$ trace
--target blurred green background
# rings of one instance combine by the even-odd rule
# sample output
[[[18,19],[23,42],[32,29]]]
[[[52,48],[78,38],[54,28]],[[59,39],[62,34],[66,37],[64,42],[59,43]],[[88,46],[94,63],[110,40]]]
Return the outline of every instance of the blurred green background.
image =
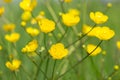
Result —
[[[89,57],[83,62],[78,66],[77,66],[63,77],[59,80],[104,80],[103,78],[107,77],[108,75],[112,73],[114,69],[113,66],[116,64],[120,65],[120,50],[117,49],[116,45],[116,41],[120,40],[120,15],[119,17],[120,12],[119,7],[120,9],[120,0],[73,0],[72,2],[68,4],[64,4],[65,11],[67,12],[67,10],[71,8],[75,8],[79,10],[80,12],[80,16],[81,20],[79,24],[76,27],[79,34],[82,30],[82,28],[83,24],[87,24],[91,25],[95,24],[90,20],[89,15],[89,13],[92,11],[99,11],[103,12],[106,10],[106,6],[109,1],[113,5],[105,14],[109,16],[109,21],[108,19],[107,23],[100,25],[103,26],[108,26],[112,29],[115,30],[115,34],[114,38],[113,38],[108,41],[104,41],[101,45],[102,48],[105,52],[106,50],[106,55],[100,54],[94,57]],[[7,46],[9,46],[4,38],[4,36],[5,32],[3,32],[2,27],[2,25],[8,22],[15,23],[16,25],[16,29],[15,31],[20,33],[21,34],[21,38],[20,39],[16,44],[17,49],[20,60],[22,60],[22,64],[30,75],[32,75],[36,69],[33,64],[30,61],[25,55],[21,53],[21,50],[30,39],[30,38],[20,25],[21,19],[21,13],[24,12],[20,9],[19,4],[19,2],[22,0],[13,0],[13,2],[8,4],[3,2],[4,1],[0,0],[0,6],[5,6],[5,10],[4,19],[2,16],[0,19],[0,38],[3,42],[4,45],[3,48]],[[54,11],[56,16],[58,17],[60,12],[62,11],[60,5],[59,0],[42,0],[38,0],[38,4],[34,11],[33,10],[33,15],[37,16],[40,11],[44,11],[47,18],[54,20],[53,16],[52,16],[50,11],[47,9],[50,9],[46,6],[46,2],[48,1],[48,2]],[[76,49],[72,51],[68,58],[63,61],[62,65],[64,67],[68,66],[64,70],[68,69],[71,65],[75,65],[73,64],[87,54],[86,53],[84,49],[83,50],[81,45],[74,45],[73,47],[77,48]],[[5,67],[5,62],[8,60],[7,49],[5,49],[1,52],[0,53],[0,80],[12,80],[12,76],[10,71]],[[73,41],[77,39],[79,37],[75,37],[76,34],[72,31],[74,29],[70,28],[68,32],[66,37],[63,39],[62,43],[64,43],[66,45]],[[87,44],[92,43],[96,44],[98,43],[98,39],[89,37],[86,38],[86,42],[82,44]],[[18,73],[18,75],[23,76],[18,79],[19,80],[26,80],[28,79],[27,74],[24,74],[24,72],[21,68],[21,73]],[[120,70],[118,70],[114,76],[113,74],[112,80],[120,80]],[[38,37],[40,47],[44,46],[42,40],[43,42],[43,33],[40,34],[42,35]],[[42,73],[40,73],[37,78],[37,80],[43,80],[43,76]],[[57,30],[55,32],[56,36],[61,31]],[[38,57],[37,57],[34,59],[38,60],[37,62],[40,63]],[[51,40],[54,38],[52,37],[51,37],[47,40]],[[53,62],[51,59],[51,64],[53,64]],[[49,66],[50,68],[54,66]],[[58,63],[60,62],[59,60]],[[31,79],[32,80],[32,76]]]

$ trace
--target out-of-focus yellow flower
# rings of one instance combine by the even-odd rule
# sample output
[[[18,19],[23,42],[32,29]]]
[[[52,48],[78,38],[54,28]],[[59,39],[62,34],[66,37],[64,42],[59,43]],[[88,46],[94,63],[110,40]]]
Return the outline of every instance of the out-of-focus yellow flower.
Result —
[[[39,21],[39,25],[42,32],[47,33],[53,31],[55,28],[55,22],[51,20],[47,19],[43,18],[45,19],[41,19],[41,21]]]
[[[20,34],[18,33],[10,33],[12,34],[7,34],[5,35],[5,39],[10,42],[15,42],[19,40],[20,36]]]
[[[6,31],[11,31],[15,29],[15,24],[11,23],[9,24],[7,24],[3,25],[3,29]]]
[[[0,44],[0,50],[2,50],[2,46]]]
[[[11,71],[15,71],[18,70],[21,64],[21,61],[17,59],[13,59],[12,62],[8,61],[7,61],[5,65],[7,65],[5,66],[11,70]]]
[[[116,70],[119,70],[119,65],[114,65],[114,69]]]
[[[112,3],[108,3],[107,6],[108,7],[112,7]]]
[[[91,53],[90,55],[92,56],[95,56],[101,52],[101,48],[99,47],[95,51],[93,51],[97,46],[92,44],[89,44],[87,45],[87,51],[88,53]],[[93,51],[93,52],[92,51]],[[92,53],[91,52],[92,52]]]
[[[33,17],[31,16],[31,12],[27,11],[26,11],[22,13],[21,18],[23,21],[27,21],[31,19],[29,18]]]
[[[22,21],[21,24],[22,27],[25,27],[26,26],[26,22],[24,21]]]
[[[4,2],[8,3],[12,2],[12,0],[4,0]]]
[[[108,20],[108,16],[107,16],[100,12],[94,12],[96,13],[92,12],[90,14],[91,21],[92,19],[96,24],[100,24],[104,23]]]
[[[39,34],[39,30],[35,28],[29,27],[27,29],[26,27],[26,32],[32,36],[37,36]]]
[[[38,44],[37,40],[33,40],[27,44],[23,49],[22,47],[22,52],[27,53],[25,52],[31,53],[35,51],[38,47]]]
[[[70,13],[68,13],[60,15],[62,16],[62,21],[66,26],[70,27],[75,25],[79,23],[80,19],[80,17]]]
[[[115,35],[115,32],[113,30],[109,29],[109,27],[106,27],[107,26],[99,27],[99,26],[95,27],[92,29],[93,28],[87,25],[84,25],[82,30],[84,34],[88,33],[87,36],[94,36],[100,39],[100,40],[108,40],[111,39]],[[91,29],[92,29],[92,30]],[[91,31],[90,30],[91,30]],[[89,32],[89,33],[88,32]]]
[[[80,15],[80,11],[79,11],[76,9],[69,9],[68,13],[69,13],[75,16],[79,16]]]
[[[120,50],[120,41],[116,41],[118,42],[116,44],[118,49]]]
[[[49,51],[50,55],[54,58],[52,59],[62,59],[62,58],[67,56],[68,54],[68,50],[66,49],[65,48],[63,44],[62,43],[58,43],[53,45],[52,45]]]
[[[95,36],[101,40],[108,40],[112,38],[115,34],[115,32],[113,30],[109,29],[110,28],[105,26],[98,29],[98,26],[97,28],[96,26],[97,29],[94,31],[96,31]]]
[[[2,16],[5,10],[4,7],[0,7],[0,16]]]
[[[35,8],[37,4],[37,0],[22,0],[19,5],[20,7],[21,8],[26,11],[31,11]]]
[[[68,3],[72,1],[73,0],[64,0],[64,2]]]

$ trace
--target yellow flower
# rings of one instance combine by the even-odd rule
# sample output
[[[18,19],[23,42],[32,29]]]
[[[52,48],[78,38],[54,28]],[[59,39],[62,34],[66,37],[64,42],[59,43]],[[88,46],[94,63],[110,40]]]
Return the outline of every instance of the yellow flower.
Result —
[[[92,44],[89,44],[87,45],[87,51],[88,53],[91,53],[90,55],[92,56],[95,56],[101,52],[101,48],[99,47],[95,51],[93,51],[97,46]],[[93,52],[92,51],[93,51]],[[92,53],[91,52],[92,52]]]
[[[94,32],[91,26],[87,25],[84,24],[82,30],[83,34],[87,34],[87,36],[94,36]],[[92,30],[91,31],[91,29],[92,29]]]
[[[119,65],[114,65],[114,69],[116,70],[119,70]]]
[[[9,41],[10,42],[15,42],[19,40],[20,36],[20,34],[18,33],[13,33],[5,35],[5,39]]]
[[[54,58],[52,59],[62,59],[62,58],[67,56],[68,54],[68,50],[66,49],[65,48],[63,44],[62,43],[58,43],[53,45],[52,45],[49,51],[50,55]]]
[[[39,34],[39,30],[31,27],[27,27],[29,28],[26,28],[26,32],[32,36],[37,36]]]
[[[73,0],[64,0],[64,2],[68,3],[72,1]]]
[[[21,8],[26,11],[31,11],[35,8],[37,4],[37,0],[22,0],[22,3],[21,1],[19,5],[20,7]]]
[[[12,0],[4,0],[4,2],[8,3],[12,2]]]
[[[5,11],[4,8],[5,7],[0,7],[0,16],[3,15],[4,11]]]
[[[96,24],[100,24],[104,23],[108,20],[108,16],[107,16],[100,12],[94,12],[96,13],[92,12],[90,14],[91,21],[92,19]]]
[[[0,44],[0,50],[2,50],[2,46]]]
[[[29,18],[33,17],[31,16],[31,12],[27,11],[24,11],[22,14],[21,18],[23,21],[27,21],[31,19]]]
[[[101,40],[108,40],[112,38],[115,34],[115,32],[113,30],[109,29],[110,28],[105,26],[98,29],[98,26],[97,28],[96,26],[97,29],[94,31],[96,31],[95,36]]]
[[[118,42],[116,44],[118,49],[120,50],[120,41],[116,41]]]
[[[76,9],[69,9],[68,13],[72,14],[76,16],[79,16],[80,14],[80,12]]]
[[[37,40],[33,40],[27,44],[23,49],[22,47],[22,52],[26,53],[24,52],[26,52],[30,53],[31,51],[31,53],[35,51],[38,47],[38,43]]]
[[[21,26],[25,27],[26,26],[26,22],[24,21],[22,21],[21,24]]]
[[[53,31],[55,28],[55,22],[51,20],[45,19],[41,19],[41,21],[39,21],[39,25],[42,32],[47,33]]]
[[[9,24],[7,24],[3,25],[3,29],[6,31],[11,31],[15,29],[15,24],[11,23]]]
[[[79,23],[80,19],[80,17],[70,13],[68,13],[60,15],[62,16],[62,21],[66,26],[70,27],[75,25]]]
[[[21,61],[17,59],[13,59],[12,62],[8,61],[7,61],[5,65],[7,65],[5,66],[11,70],[11,71],[15,71],[18,70],[21,64]]]
[[[107,6],[108,7],[112,7],[112,3],[108,3]]]

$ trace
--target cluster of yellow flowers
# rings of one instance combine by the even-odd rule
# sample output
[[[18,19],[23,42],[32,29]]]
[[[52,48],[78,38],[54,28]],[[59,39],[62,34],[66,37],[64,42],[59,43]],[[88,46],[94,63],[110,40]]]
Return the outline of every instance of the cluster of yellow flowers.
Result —
[[[76,9],[71,9],[67,12],[69,13],[63,13],[61,14],[62,20],[63,23],[68,27],[74,26],[80,22],[80,17],[79,16],[80,14],[78,10]]]
[[[10,69],[11,71],[15,71],[18,70],[21,64],[21,61],[17,59],[13,59],[12,62],[8,61],[6,63],[6,67]]]

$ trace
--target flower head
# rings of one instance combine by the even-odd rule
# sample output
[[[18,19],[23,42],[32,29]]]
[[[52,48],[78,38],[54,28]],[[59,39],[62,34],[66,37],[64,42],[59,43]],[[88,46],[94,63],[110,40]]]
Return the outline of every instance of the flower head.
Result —
[[[26,32],[32,36],[37,36],[39,34],[39,30],[35,28],[29,27],[27,29],[26,27]]]
[[[4,0],[4,2],[8,3],[12,2],[12,0]]]
[[[9,24],[7,24],[3,25],[3,29],[6,31],[11,31],[15,29],[15,24],[11,23]]]
[[[118,49],[120,50],[120,41],[116,41],[118,42],[116,44]]]
[[[72,1],[73,0],[64,0],[64,2],[68,3]]]
[[[89,44],[87,45],[87,51],[91,56],[95,56],[101,52],[101,48],[96,46],[97,45]],[[97,49],[95,51],[93,51],[97,47]],[[93,52],[92,51],[93,51]],[[92,53],[91,52],[92,52]],[[91,54],[90,53],[91,53]]]
[[[2,16],[5,10],[4,11],[4,7],[0,7],[0,16]]]
[[[21,64],[21,61],[17,59],[13,59],[12,62],[8,61],[7,61],[5,65],[7,65],[5,66],[11,70],[11,71],[15,71],[18,70]]]
[[[5,39],[10,42],[15,42],[19,40],[20,36],[20,34],[18,33],[10,33],[12,34],[7,34],[5,35]]]
[[[40,22],[39,20],[39,25],[42,32],[47,33],[53,31],[55,28],[55,22],[51,20],[43,18],[43,20],[42,18]]]
[[[100,12],[94,12],[96,13],[92,12],[90,14],[91,21],[92,19],[96,24],[100,24],[104,23],[108,20],[108,16],[107,16]]]
[[[0,50],[2,50],[2,46],[0,44]]]
[[[108,40],[112,38],[115,34],[115,32],[107,27],[105,26],[103,27],[99,28],[101,27],[96,27],[95,32],[96,30],[95,36],[101,40]]]
[[[62,21],[66,26],[70,27],[75,25],[79,23],[80,19],[80,17],[75,15],[74,16],[75,12],[74,14],[72,13],[68,13],[60,15],[62,16]]]
[[[22,14],[21,18],[23,21],[27,21],[30,20],[31,16],[31,12],[29,11],[24,11]]]
[[[52,45],[50,49],[49,50],[50,55],[54,58],[52,59],[62,59],[62,58],[67,56],[68,54],[68,50],[66,49],[65,48],[63,44],[62,43],[59,43]]]
[[[119,65],[114,65],[114,69],[116,70],[119,70]]]
[[[37,4],[37,0],[22,0],[19,5],[20,7],[21,8],[25,11],[31,11],[35,8]]]
[[[38,47],[38,44],[37,40],[33,40],[27,44],[23,49],[22,47],[22,52],[27,53],[25,52],[31,53],[35,51]]]

